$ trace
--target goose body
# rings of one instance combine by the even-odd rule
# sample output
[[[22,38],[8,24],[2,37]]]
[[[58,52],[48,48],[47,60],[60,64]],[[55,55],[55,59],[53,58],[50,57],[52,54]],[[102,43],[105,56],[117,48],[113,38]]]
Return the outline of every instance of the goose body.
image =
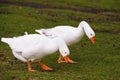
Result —
[[[82,21],[82,23],[81,21],[78,27],[66,26],[57,26],[53,28],[47,29],[43,29],[37,30],[35,31],[41,34],[43,34],[49,37],[57,37],[58,36],[65,40],[65,41],[67,45],[71,45],[76,43],[80,41],[85,33],[87,34],[85,35],[87,35],[89,39],[93,39],[91,38],[95,36],[95,33],[90,26],[86,21]]]
[[[52,38],[52,39],[45,36],[46,35],[34,34],[28,34],[30,35],[26,35],[12,38],[1,38],[1,41],[7,43],[10,47],[12,51],[14,56],[20,60],[26,62],[31,61],[29,62],[40,60],[45,56],[46,56],[55,52],[56,52],[58,49],[63,57],[70,55],[69,54],[69,50],[64,40],[58,37],[54,38]]]
[[[93,44],[94,44],[95,40],[94,42],[95,33],[88,23],[85,21],[81,21],[78,27],[68,26],[57,26],[53,28],[46,29],[34,30],[37,32],[41,34],[43,34],[47,36],[52,38],[57,37],[61,37],[64,41],[65,39],[65,41],[68,46],[74,44],[78,42],[82,39],[83,35],[86,34],[89,39],[90,39]],[[62,60],[61,59],[61,55],[58,60],[59,64]]]

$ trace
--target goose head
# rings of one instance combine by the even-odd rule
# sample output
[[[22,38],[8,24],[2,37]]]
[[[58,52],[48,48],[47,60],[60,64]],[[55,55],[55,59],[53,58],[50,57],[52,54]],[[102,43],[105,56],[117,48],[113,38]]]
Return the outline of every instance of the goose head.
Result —
[[[94,45],[95,42],[95,33],[88,23],[86,21],[82,21],[79,26],[80,27],[82,27],[87,36]]]
[[[56,40],[53,42],[56,43],[58,46],[59,51],[63,57],[64,57],[70,54],[69,48],[68,47],[65,41],[60,37],[56,37],[52,39]]]

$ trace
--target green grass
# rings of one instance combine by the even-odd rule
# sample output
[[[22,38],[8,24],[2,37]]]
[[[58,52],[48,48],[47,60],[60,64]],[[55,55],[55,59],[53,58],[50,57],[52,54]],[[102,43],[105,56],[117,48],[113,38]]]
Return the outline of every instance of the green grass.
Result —
[[[20,0],[20,2],[32,3],[37,4],[41,4],[47,6],[46,8],[37,8],[26,6],[20,6],[12,4],[5,4],[7,3],[1,4],[0,2],[0,38],[3,37],[10,37],[23,35],[26,30],[29,33],[35,33],[34,29],[46,28],[50,28],[59,25],[68,25],[75,26],[77,27],[80,21],[84,20],[88,22],[95,31],[96,35],[95,39],[96,41],[95,45],[92,45],[87,37],[85,35],[83,38],[80,42],[69,47],[71,52],[70,57],[74,60],[78,62],[77,64],[65,64],[67,63],[58,64],[57,61],[56,61],[59,55],[58,52],[55,53],[44,58],[42,62],[53,68],[54,68],[54,70],[50,72],[44,71],[39,68],[39,66],[33,63],[32,66],[34,69],[38,70],[38,72],[32,73],[28,72],[27,69],[27,64],[22,62],[14,57],[8,45],[4,43],[0,42],[0,80],[120,80],[120,61],[119,63],[120,57],[120,26],[119,28],[120,22],[120,7],[119,5],[120,1],[118,0],[98,0],[100,1],[92,0],[56,0],[58,1],[52,0],[47,1],[39,0]],[[19,0],[12,0],[14,2],[19,2]]]
[[[5,0],[8,1],[14,2],[12,1],[21,2],[25,2],[34,3],[38,3],[43,5],[47,5],[53,7],[59,7],[64,8],[64,7],[77,9],[82,8],[82,9],[86,8],[99,9],[103,9],[116,10],[120,10],[120,4],[119,6],[120,2],[119,0],[114,1],[116,0],[83,0],[85,1],[81,0],[56,0],[58,1],[52,0],[46,0],[48,1],[44,0],[11,0],[13,1],[9,0]]]

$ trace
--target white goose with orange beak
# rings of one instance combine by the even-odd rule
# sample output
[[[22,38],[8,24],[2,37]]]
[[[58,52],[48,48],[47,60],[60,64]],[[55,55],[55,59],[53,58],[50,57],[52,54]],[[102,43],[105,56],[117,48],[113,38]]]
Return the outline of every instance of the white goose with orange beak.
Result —
[[[48,29],[44,29],[36,30],[35,31],[41,34],[43,34],[49,37],[53,38],[57,36],[58,36],[65,40],[65,41],[68,46],[76,43],[80,41],[82,38],[84,34],[84,32],[93,44],[95,43],[94,36],[95,38],[95,33],[88,23],[85,21],[81,21],[78,27],[66,26],[57,26],[53,28]],[[64,60],[62,60],[62,56],[60,54],[58,61],[58,63],[64,62]],[[73,61],[72,61],[72,63],[77,63]]]

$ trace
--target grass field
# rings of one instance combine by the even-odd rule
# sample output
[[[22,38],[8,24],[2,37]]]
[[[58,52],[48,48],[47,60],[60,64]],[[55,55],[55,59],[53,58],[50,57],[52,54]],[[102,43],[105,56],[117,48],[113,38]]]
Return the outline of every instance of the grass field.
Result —
[[[38,72],[32,73],[28,72],[27,69],[27,64],[22,62],[14,57],[8,45],[0,41],[0,80],[120,80],[120,25],[120,1],[118,0],[47,0],[4,0],[0,0],[0,38],[3,37],[11,37],[23,35],[26,30],[29,33],[35,33],[34,29],[46,28],[50,28],[59,25],[68,25],[75,26],[77,27],[80,22],[80,21],[84,20],[88,22],[95,31],[96,35],[95,39],[96,41],[95,45],[92,45],[88,38],[85,35],[83,38],[80,42],[69,47],[71,52],[70,57],[77,62],[79,63],[75,64],[69,64],[63,63],[59,64],[57,63],[57,59],[59,55],[58,52],[55,53],[44,58],[42,62],[43,62],[53,68],[54,68],[54,70],[50,72],[44,71],[39,68],[39,66],[33,63],[32,66],[34,69],[38,70]]]

